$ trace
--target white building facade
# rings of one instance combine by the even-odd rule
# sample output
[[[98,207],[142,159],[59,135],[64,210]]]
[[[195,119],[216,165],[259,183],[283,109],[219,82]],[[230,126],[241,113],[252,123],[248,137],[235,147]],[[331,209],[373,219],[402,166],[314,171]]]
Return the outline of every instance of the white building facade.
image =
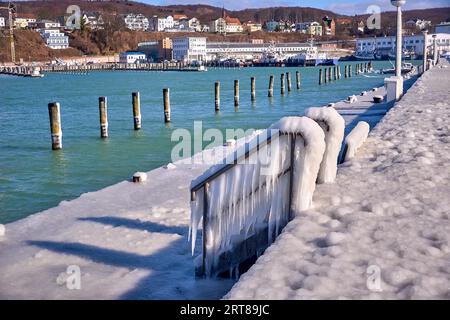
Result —
[[[120,53],[119,58],[119,62],[121,63],[134,64],[139,63],[143,63],[147,62],[146,54],[142,52],[133,51],[129,51],[129,52]]]
[[[49,20],[41,20],[36,23],[37,28],[42,29],[54,29],[62,27],[60,26],[62,25],[58,22]]]
[[[153,16],[150,20],[150,25],[149,29],[152,31],[158,32],[162,32],[166,30],[167,29],[173,29],[175,24],[174,20],[172,16],[164,17],[166,18],[161,18],[157,16]]]
[[[144,15],[140,14],[129,14],[125,16],[124,21],[128,29],[136,31],[145,31],[149,29],[149,20]]]
[[[210,23],[210,32],[214,33],[218,33],[221,34],[226,33],[227,24],[226,23],[225,19],[221,18],[214,20]]]
[[[206,60],[206,42],[207,42],[205,37],[182,37],[173,39],[173,55],[174,59],[180,61],[188,63],[201,62]]]
[[[293,57],[302,53],[313,53],[317,51],[317,47],[312,47],[307,43],[279,43],[275,44],[261,43],[249,43],[227,42],[209,42],[206,47],[207,56],[206,58],[208,62],[220,58],[231,58],[241,60],[257,59],[262,57],[262,55],[270,50],[274,51],[287,58]]]
[[[362,52],[371,52],[377,50],[391,50],[395,49],[396,40],[396,36],[390,36],[386,37],[368,38],[357,39],[356,44],[356,50]],[[412,51],[417,55],[423,55],[424,37],[423,35],[415,35],[411,36],[403,36],[403,48]],[[436,41],[438,46],[440,50],[450,50],[450,34],[438,33],[436,36]],[[433,43],[433,34],[429,34],[427,37],[427,42],[430,47]]]
[[[41,35],[43,38],[45,43],[49,48],[54,49],[65,49],[69,48],[69,37],[57,29],[47,29],[41,31]]]

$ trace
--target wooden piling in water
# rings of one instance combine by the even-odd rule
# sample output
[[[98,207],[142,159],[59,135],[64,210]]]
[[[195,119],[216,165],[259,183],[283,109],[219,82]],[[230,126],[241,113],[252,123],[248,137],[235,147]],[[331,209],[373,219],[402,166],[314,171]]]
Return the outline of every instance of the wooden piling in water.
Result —
[[[299,71],[296,71],[296,84],[297,90],[300,90],[301,88],[301,75]]]
[[[292,90],[291,74],[292,73],[288,72],[286,74],[287,84],[288,92],[291,92]]]
[[[329,67],[329,79],[328,79],[331,84],[332,81],[332,70],[333,72],[332,67]]]
[[[165,123],[167,123],[171,122],[170,101],[170,89],[168,88],[164,88],[163,91],[163,95],[164,111],[164,115]]]
[[[322,85],[322,71],[323,73],[322,69],[319,69],[319,85]]]
[[[234,83],[234,103],[235,107],[238,107],[239,105],[239,80],[235,80]]]
[[[141,120],[140,101],[140,93],[138,92],[133,92],[132,95],[132,105],[133,109],[134,125],[134,130],[140,130],[141,128]]]
[[[327,72],[328,69],[325,67],[324,70],[324,83],[327,83],[328,80],[326,79],[328,79]]]
[[[107,107],[107,97],[99,97],[99,107],[100,127],[100,134],[101,138],[107,138],[108,136],[108,126]]]
[[[352,65],[349,65],[349,71],[348,69],[349,72],[348,73],[350,79],[352,76]]]
[[[333,66],[333,80],[336,81],[337,79],[337,70],[336,66]]]
[[[273,97],[274,89],[274,77],[275,76],[271,75],[269,81],[268,97]]]
[[[255,101],[256,99],[256,88],[255,81],[256,81],[255,77],[251,77],[251,101]]]
[[[220,82],[216,81],[218,82],[215,82],[215,110],[216,112],[220,111]]]
[[[281,86],[280,91],[283,96],[285,92],[285,75],[283,72],[280,77],[280,82]]]
[[[344,77],[347,78],[348,76],[348,65],[345,65],[344,68]]]
[[[340,80],[341,78],[341,69],[339,64],[337,67],[337,79]]]
[[[62,132],[60,112],[60,104],[56,102],[53,102],[48,104],[49,117],[50,121],[51,136],[52,142],[52,150],[57,150],[62,149]]]

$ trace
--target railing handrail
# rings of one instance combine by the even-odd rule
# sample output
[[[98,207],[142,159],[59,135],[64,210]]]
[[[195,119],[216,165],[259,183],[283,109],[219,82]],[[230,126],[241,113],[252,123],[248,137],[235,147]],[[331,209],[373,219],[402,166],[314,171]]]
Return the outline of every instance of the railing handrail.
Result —
[[[253,153],[258,151],[263,146],[271,144],[273,135],[270,129],[267,138],[262,141],[258,141],[258,143],[250,149],[250,142],[245,142],[245,151],[243,155],[238,155],[238,150],[234,150],[234,158],[232,163],[225,164],[220,168],[204,178],[191,187],[191,201],[195,201],[195,193],[202,188],[207,184],[214,180],[224,173],[230,170],[237,165],[240,161],[248,159]],[[276,136],[287,135],[292,135],[301,136],[301,133],[290,133],[279,131],[277,131],[278,135]],[[257,137],[261,136],[260,133]]]

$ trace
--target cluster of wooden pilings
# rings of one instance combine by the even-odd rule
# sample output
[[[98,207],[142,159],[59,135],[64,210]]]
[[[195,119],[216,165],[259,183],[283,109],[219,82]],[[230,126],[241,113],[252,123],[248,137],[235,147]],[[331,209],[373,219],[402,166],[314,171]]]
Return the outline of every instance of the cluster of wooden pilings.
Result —
[[[324,68],[319,69],[319,85],[330,83],[334,81],[339,80],[342,78],[341,70],[341,66],[339,65],[337,66],[332,66]],[[344,78],[351,78],[353,75],[353,67],[355,67],[354,74],[355,76],[360,74],[369,72],[373,70],[372,62],[370,60],[369,62],[359,63],[355,65],[344,65]]]
[[[59,102],[51,102],[48,106],[50,122],[52,143],[52,149],[57,150],[62,149],[62,138],[61,113],[61,108]],[[108,138],[108,102],[107,97],[99,97],[98,101],[99,107],[100,129],[100,137],[104,139]],[[134,130],[140,130],[142,126],[141,120],[140,99],[140,92],[132,92],[132,107],[134,123]],[[169,124],[171,121],[170,92],[170,88],[163,88],[163,100],[164,122]],[[292,92],[291,72],[281,74],[280,79],[281,84],[280,89],[281,94],[285,95],[287,82],[287,92]],[[216,112],[220,112],[220,82],[216,81],[214,86],[215,96],[215,102],[214,107]],[[236,109],[239,107],[240,99],[239,80],[234,80],[234,105]],[[252,102],[256,101],[256,77],[250,77],[250,99]],[[270,75],[269,82],[268,97],[271,98],[274,96],[274,75]],[[297,90],[301,90],[301,75],[299,71],[296,71],[296,86]]]
[[[280,74],[280,91],[281,95],[284,95],[286,91],[286,83],[287,85],[287,91],[290,92],[292,91],[292,81],[290,72]],[[220,86],[220,82],[216,81],[214,86],[215,94],[215,111],[218,112],[220,111],[220,103],[221,99]],[[234,104],[235,108],[239,108],[240,97],[239,80],[234,80]],[[251,76],[250,81],[250,98],[252,102],[256,101],[256,78]],[[275,80],[274,75],[270,75],[269,80],[268,97],[271,98],[274,96],[274,86]],[[298,71],[296,71],[296,89],[299,90],[301,89],[301,73]]]
[[[52,144],[52,149],[57,150],[62,149],[62,136],[61,113],[60,103],[56,102],[48,103]],[[103,96],[98,98],[100,126],[100,137],[105,140],[109,135],[108,128],[108,98]],[[133,114],[134,130],[140,130],[142,126],[141,118],[140,97],[140,92],[132,92],[132,110]],[[169,88],[163,88],[164,119],[165,123],[170,123],[170,93]]]

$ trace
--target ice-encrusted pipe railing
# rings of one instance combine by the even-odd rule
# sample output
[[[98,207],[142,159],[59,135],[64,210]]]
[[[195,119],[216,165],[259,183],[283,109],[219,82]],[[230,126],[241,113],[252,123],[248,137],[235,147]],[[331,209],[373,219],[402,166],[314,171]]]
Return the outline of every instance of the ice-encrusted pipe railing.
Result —
[[[306,117],[285,117],[243,146],[238,148],[223,164],[211,167],[207,172],[192,182],[191,189],[191,227],[190,234],[193,254],[199,225],[203,221],[202,253],[197,270],[197,274],[214,276],[226,270],[231,270],[246,259],[258,254],[259,250],[263,250],[271,243],[295,213],[310,208],[316,180],[325,149],[325,136],[323,131],[315,121]],[[234,249],[238,253],[232,255]]]
[[[355,155],[357,151],[364,143],[367,139],[370,129],[368,122],[360,121],[345,138],[344,147],[340,163],[342,163],[351,160]]]
[[[326,148],[320,168],[317,181],[319,183],[333,183],[336,179],[338,159],[344,137],[345,125],[345,119],[332,107],[314,107],[306,110],[305,115],[317,122],[323,130],[325,135]]]

